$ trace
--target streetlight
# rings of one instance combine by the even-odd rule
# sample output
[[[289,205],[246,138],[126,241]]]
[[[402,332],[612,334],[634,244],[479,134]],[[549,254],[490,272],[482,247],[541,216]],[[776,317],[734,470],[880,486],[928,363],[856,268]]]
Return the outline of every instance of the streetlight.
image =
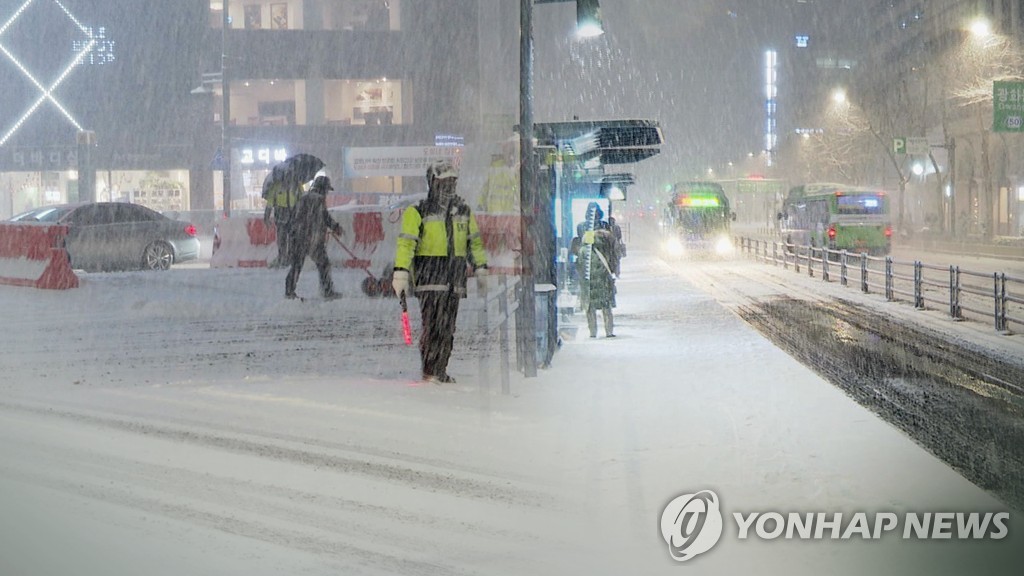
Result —
[[[983,17],[978,17],[970,23],[969,28],[972,35],[980,39],[985,39],[991,35],[991,25],[988,19]]]
[[[534,156],[533,89],[533,3],[577,2],[577,33],[582,37],[591,37],[602,33],[599,4],[599,0],[520,0],[521,31],[520,35],[520,226],[522,279],[520,304],[517,309],[517,348],[523,350],[524,376],[535,377],[537,369],[536,314],[536,302],[532,252],[529,248],[533,216],[532,210],[536,195],[536,168]]]
[[[206,88],[208,84],[220,83],[222,91],[221,132],[221,144],[214,163],[222,171],[223,179],[222,185],[223,211],[225,217],[230,216],[231,195],[230,191],[231,173],[231,154],[229,129],[230,109],[230,83],[227,76],[227,31],[230,24],[230,18],[228,12],[228,0],[224,0],[222,4],[221,64],[219,73],[204,73],[201,85],[190,92],[194,95],[214,94],[213,90]]]
[[[599,0],[576,0],[577,14],[577,33],[579,37],[584,38],[595,37],[603,34],[603,25],[600,13]]]
[[[230,83],[228,77],[227,54],[227,37],[230,20],[228,8],[229,0],[223,0],[222,5],[221,65],[222,99],[221,130],[222,145],[222,178],[223,211],[225,219],[230,216],[231,198],[231,151],[229,129],[230,105]]]

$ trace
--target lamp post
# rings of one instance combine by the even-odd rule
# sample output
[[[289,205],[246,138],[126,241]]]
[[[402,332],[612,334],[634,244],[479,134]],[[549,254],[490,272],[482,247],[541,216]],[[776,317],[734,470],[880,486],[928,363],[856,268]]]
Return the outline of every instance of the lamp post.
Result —
[[[521,31],[520,38],[520,195],[521,297],[517,312],[517,348],[522,350],[523,368],[525,377],[535,377],[537,372],[535,291],[532,261],[533,256],[530,239],[536,170],[534,162],[533,91],[533,27],[532,20],[533,0],[520,0]]]
[[[523,368],[525,377],[535,377],[537,372],[536,303],[531,232],[534,216],[534,204],[537,196],[535,192],[537,171],[534,155],[533,86],[533,4],[575,1],[577,8],[577,31],[582,36],[593,36],[602,33],[599,4],[599,0],[520,0],[520,117],[519,121],[520,141],[520,199],[521,297],[517,312],[517,348],[523,351]]]
[[[227,47],[228,30],[230,23],[230,18],[228,12],[228,0],[224,0],[222,6],[221,54],[219,73],[203,73],[202,83],[190,93],[194,95],[213,96],[216,92],[207,86],[220,82],[222,91],[222,107],[220,116],[221,138],[221,143],[211,167],[214,170],[221,169],[223,178],[222,187],[222,205],[224,218],[230,217],[231,191],[231,154],[229,126],[230,118],[230,82],[228,78]]]
[[[950,135],[944,145],[938,146],[947,149],[948,174],[949,178],[948,187],[948,198],[947,202],[949,207],[949,232],[952,237],[956,236],[956,179],[956,147],[955,138]]]
[[[231,197],[231,154],[229,129],[230,107],[230,83],[228,77],[227,52],[227,38],[230,21],[228,6],[228,0],[223,0],[222,10],[221,62],[222,104],[221,121],[221,148],[223,160],[221,164],[223,181],[222,180],[223,212],[225,218],[230,217]]]

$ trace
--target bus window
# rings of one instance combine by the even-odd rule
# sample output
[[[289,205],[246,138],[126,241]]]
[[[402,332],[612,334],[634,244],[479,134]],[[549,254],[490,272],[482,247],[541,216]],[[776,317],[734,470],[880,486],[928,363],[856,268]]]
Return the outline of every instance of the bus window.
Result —
[[[884,214],[883,200],[877,195],[840,195],[836,197],[837,201],[837,213],[842,214]]]

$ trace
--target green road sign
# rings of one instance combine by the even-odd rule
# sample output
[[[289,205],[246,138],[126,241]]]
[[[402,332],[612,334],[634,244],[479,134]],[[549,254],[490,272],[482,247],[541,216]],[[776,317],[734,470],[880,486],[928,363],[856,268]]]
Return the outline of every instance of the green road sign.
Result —
[[[993,111],[994,115],[993,126],[993,132],[1024,132],[1024,82],[995,81],[993,85]]]
[[[897,137],[893,139],[893,150],[895,154],[906,154],[906,138],[901,137]]]
[[[737,187],[737,192],[742,193],[767,194],[780,193],[784,191],[785,186],[783,180],[755,179],[741,179],[736,181]]]

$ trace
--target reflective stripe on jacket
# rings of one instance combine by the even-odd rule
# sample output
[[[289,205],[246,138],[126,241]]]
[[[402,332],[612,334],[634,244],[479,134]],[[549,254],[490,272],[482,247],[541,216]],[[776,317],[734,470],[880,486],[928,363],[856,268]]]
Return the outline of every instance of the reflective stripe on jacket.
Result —
[[[468,206],[458,197],[450,204],[447,212],[437,203],[428,200],[407,208],[403,214],[401,230],[397,242],[395,260],[395,269],[412,270],[416,292],[452,290],[460,294],[465,294],[466,270],[467,263],[475,268],[486,267],[487,261],[486,256],[475,218]]]

